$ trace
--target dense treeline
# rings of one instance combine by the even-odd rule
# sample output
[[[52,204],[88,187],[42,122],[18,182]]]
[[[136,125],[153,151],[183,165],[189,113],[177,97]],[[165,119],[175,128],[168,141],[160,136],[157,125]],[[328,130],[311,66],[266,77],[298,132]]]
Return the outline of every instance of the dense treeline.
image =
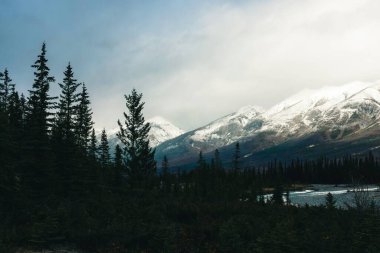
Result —
[[[118,122],[120,129],[118,136],[123,144],[110,151],[106,130],[102,131],[99,144],[96,137],[87,87],[76,79],[73,68],[70,63],[65,67],[63,80],[58,82],[61,92],[57,98],[49,94],[50,87],[56,80],[51,76],[46,55],[46,45],[42,44],[41,52],[32,66],[34,70],[34,81],[27,97],[18,93],[7,69],[0,73],[0,220],[0,252],[11,252],[19,247],[40,249],[65,245],[93,252],[333,252],[376,252],[380,250],[379,236],[380,220],[378,212],[374,207],[364,210],[342,210],[335,208],[333,198],[327,199],[326,206],[298,208],[284,204],[282,194],[286,185],[292,182],[316,182],[330,180],[335,183],[359,176],[375,180],[378,175],[378,165],[370,154],[364,161],[349,157],[331,162],[324,158],[315,162],[297,161],[289,165],[273,162],[264,169],[242,169],[239,164],[240,152],[238,143],[233,159],[233,168],[224,169],[217,149],[211,162],[207,163],[200,152],[197,168],[188,173],[169,171],[170,161],[166,156],[161,164],[157,165],[147,137],[151,126],[144,121],[142,96],[133,89],[130,95],[125,96],[127,111]],[[265,202],[263,198],[263,189],[269,186],[276,186],[272,200]],[[344,166],[349,167],[349,174],[343,171]]]
[[[264,175],[270,180],[279,176],[291,182],[316,183],[338,184],[345,183],[376,183],[380,182],[380,165],[377,159],[373,155],[371,151],[368,154],[360,156],[354,156],[348,155],[342,158],[332,158],[323,157],[313,160],[302,160],[296,159],[287,164],[275,161],[268,164],[266,168],[262,170]]]

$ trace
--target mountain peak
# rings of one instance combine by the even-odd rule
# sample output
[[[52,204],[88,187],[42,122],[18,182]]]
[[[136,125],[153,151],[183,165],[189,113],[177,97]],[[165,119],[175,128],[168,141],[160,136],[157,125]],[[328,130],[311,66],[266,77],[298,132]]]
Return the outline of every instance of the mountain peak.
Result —
[[[235,113],[238,114],[242,114],[253,113],[260,114],[266,111],[265,110],[265,109],[259,106],[249,105],[247,105],[242,107]]]
[[[343,141],[368,135],[373,131],[380,131],[379,119],[380,111],[380,81],[376,82],[353,82],[339,86],[323,87],[319,89],[312,89],[304,90],[284,100],[266,111],[257,106],[248,105],[241,108],[235,112],[215,120],[206,125],[165,143],[157,148],[157,158],[165,154],[184,162],[195,159],[200,149],[206,154],[222,147],[226,150],[233,150],[235,141],[240,141],[243,147],[249,148],[243,152],[251,154],[291,141],[297,141],[312,135],[322,137],[309,140],[317,142],[308,144],[314,146],[318,142]]]
[[[149,133],[149,139],[152,147],[153,146],[154,147],[170,139],[172,139],[184,133],[184,130],[180,129],[164,118],[160,116],[156,116],[147,120],[151,125],[151,129]]]
[[[150,123],[159,124],[173,124],[166,119],[160,116],[155,116],[151,118],[150,118],[147,120],[146,121]]]

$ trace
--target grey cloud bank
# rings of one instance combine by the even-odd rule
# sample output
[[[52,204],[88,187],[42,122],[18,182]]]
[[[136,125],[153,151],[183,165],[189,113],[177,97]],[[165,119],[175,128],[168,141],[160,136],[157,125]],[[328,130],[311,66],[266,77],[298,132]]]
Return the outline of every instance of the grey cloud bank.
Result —
[[[93,105],[94,117],[97,127],[113,128],[125,109],[123,95],[134,87],[144,94],[146,119],[159,114],[184,129],[193,129],[248,104],[269,107],[299,90],[346,83],[357,80],[370,81],[380,79],[380,15],[380,2],[375,0],[357,1],[353,0],[319,1],[273,0],[264,1],[159,1],[140,3],[124,1],[67,1],[63,2],[43,1],[3,1],[0,6],[7,10],[0,13],[0,32],[2,36],[0,43],[0,68],[8,67],[19,89],[25,91],[30,87],[33,77],[30,67],[38,53],[41,42],[46,40],[48,47],[49,65],[58,82],[62,80],[62,73],[67,62],[71,61],[77,78],[88,85]],[[55,87],[51,90],[57,94],[59,88]]]

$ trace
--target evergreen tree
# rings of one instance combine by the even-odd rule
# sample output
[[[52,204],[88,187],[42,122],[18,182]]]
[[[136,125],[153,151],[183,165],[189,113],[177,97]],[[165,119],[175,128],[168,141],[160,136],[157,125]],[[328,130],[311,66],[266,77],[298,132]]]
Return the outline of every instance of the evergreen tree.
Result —
[[[162,162],[161,171],[161,173],[165,175],[168,174],[169,165],[168,160],[166,155],[165,154]]]
[[[114,154],[115,167],[118,169],[122,168],[123,165],[122,150],[119,144],[117,144],[115,148],[115,156]]]
[[[149,147],[149,143],[148,134],[150,130],[150,124],[145,122],[142,112],[145,103],[141,101],[142,94],[137,93],[135,89],[133,89],[130,95],[125,95],[127,110],[128,108],[128,113],[124,113],[125,120],[123,125],[118,119],[118,123],[120,130],[117,135],[118,137],[125,146],[124,148],[126,157],[126,165],[130,178],[132,184],[138,184],[145,180],[150,178],[155,174],[156,164],[154,157],[155,150]]]
[[[233,168],[236,172],[237,171],[240,169],[240,145],[238,141],[235,146],[235,150],[233,158]]]
[[[109,147],[107,135],[105,129],[103,129],[101,135],[100,145],[99,149],[100,153],[100,163],[101,163],[103,167],[107,167],[109,164],[110,160]]]
[[[50,145],[50,132],[53,120],[51,110],[55,108],[54,98],[48,94],[50,87],[50,83],[55,81],[54,77],[49,75],[49,67],[47,66],[46,51],[46,46],[44,42],[41,51],[32,67],[35,69],[34,74],[34,82],[31,90],[29,90],[30,94],[27,105],[26,124],[28,131],[27,137],[25,141],[24,149],[25,163],[23,172],[25,176],[24,185],[27,189],[26,191],[31,194],[31,198],[43,198],[54,193],[51,187],[56,186],[56,179],[54,179],[54,172],[55,168],[52,151]]]
[[[10,77],[6,77],[7,75],[0,72],[0,81],[1,79],[0,88],[0,159],[1,163],[0,168],[0,206],[8,206],[12,200],[12,196],[14,191],[14,184],[16,177],[14,170],[14,165],[15,161],[12,157],[14,153],[14,146],[12,141],[8,113],[8,102],[9,94],[7,93],[8,87],[5,80]]]
[[[80,147],[87,149],[91,136],[91,132],[94,122],[93,124],[92,117],[92,112],[90,107],[90,103],[89,96],[87,89],[84,83],[82,85],[82,90],[79,96],[79,102],[76,123],[76,138]]]
[[[0,167],[0,215],[3,211],[8,212],[1,207],[10,208],[10,202],[12,202],[13,194],[15,190],[16,177],[14,167],[16,160],[12,159],[14,154],[14,146],[11,137],[9,125],[7,116],[4,110],[2,108],[0,111],[0,159],[1,163]]]
[[[215,169],[220,170],[222,170],[223,169],[222,164],[222,163],[219,150],[217,148],[214,153],[214,157]]]
[[[27,111],[27,101],[23,93],[22,93],[20,97],[20,106],[22,113],[22,118],[24,122],[25,123]]]
[[[90,140],[89,151],[88,151],[90,158],[92,158],[94,160],[98,159],[97,158],[97,141],[95,133],[95,131],[96,130],[92,129]]]
[[[283,187],[279,184],[278,183],[274,189],[274,191],[272,197],[272,202],[277,205],[282,205],[284,204],[283,195]]]
[[[22,102],[19,96],[18,92],[15,92],[11,95],[8,110],[9,118],[9,122],[12,128],[17,131],[22,131],[23,123],[23,107]]]
[[[52,101],[57,98],[49,96],[50,83],[55,81],[55,78],[49,75],[50,68],[46,65],[48,61],[46,57],[46,45],[44,42],[41,49],[41,52],[36,61],[32,66],[35,70],[34,74],[35,78],[33,83],[32,90],[29,90],[30,96],[28,102],[28,108],[27,121],[29,129],[31,133],[35,140],[45,141],[47,138],[49,129],[53,121],[52,117],[51,109],[55,108],[55,103]]]
[[[197,168],[200,169],[204,169],[206,166],[206,162],[203,156],[203,152],[201,150],[199,153],[197,164]]]
[[[63,83],[59,83],[60,88],[62,89],[59,100],[58,106],[59,112],[58,111],[57,127],[61,134],[61,138],[65,141],[70,143],[74,143],[74,138],[75,120],[77,117],[77,104],[79,101],[79,94],[77,93],[77,89],[80,84],[74,78],[74,74],[70,62],[64,72]]]
[[[325,204],[326,208],[329,208],[327,209],[331,210],[335,208],[336,201],[331,193],[329,192],[326,196],[325,200]]]
[[[11,103],[11,98],[15,91],[15,84],[12,83],[12,79],[9,77],[9,73],[7,69],[5,69],[3,73],[0,73],[0,107],[2,107],[2,111],[3,110],[7,112],[9,107],[10,101]]]

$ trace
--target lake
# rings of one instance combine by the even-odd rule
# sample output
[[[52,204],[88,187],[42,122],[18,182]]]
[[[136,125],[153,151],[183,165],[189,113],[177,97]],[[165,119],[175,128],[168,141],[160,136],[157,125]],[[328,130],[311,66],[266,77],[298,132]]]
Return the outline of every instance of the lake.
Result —
[[[336,206],[346,208],[346,204],[351,206],[355,206],[355,202],[354,199],[355,195],[362,194],[368,196],[368,199],[374,200],[376,205],[380,207],[380,187],[376,185],[369,185],[361,186],[365,193],[361,192],[355,194],[355,188],[351,186],[343,185],[331,185],[315,184],[307,187],[301,191],[289,191],[289,197],[292,204],[303,206],[306,204],[311,205],[324,205],[325,203],[326,195],[330,192],[333,196],[336,201]],[[264,196],[267,199],[271,198],[272,194],[268,194]]]

